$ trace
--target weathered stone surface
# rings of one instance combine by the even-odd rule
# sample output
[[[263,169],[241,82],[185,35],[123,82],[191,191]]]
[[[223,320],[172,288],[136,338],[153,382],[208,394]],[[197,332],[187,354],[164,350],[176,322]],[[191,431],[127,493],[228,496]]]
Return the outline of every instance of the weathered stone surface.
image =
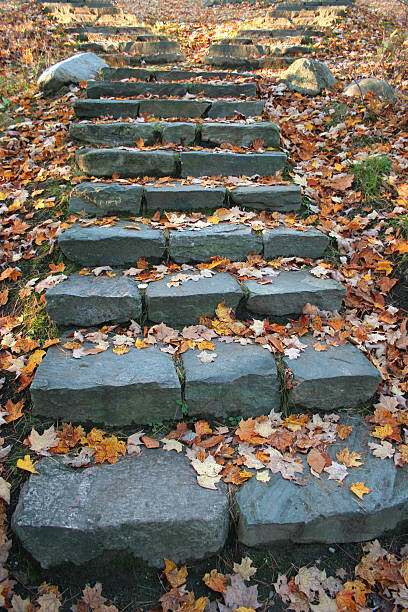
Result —
[[[262,252],[262,238],[248,226],[223,223],[196,231],[187,229],[180,231],[171,230],[169,237],[169,255],[177,263],[199,263],[208,260],[212,257],[220,256],[235,261],[245,261],[250,253],[258,254]]]
[[[319,352],[314,350],[313,346],[317,340],[310,336],[303,336],[300,341],[309,346],[301,353],[298,359],[287,361],[287,366],[292,369],[296,383],[292,390],[290,401],[301,409],[320,410],[331,412],[340,408],[351,408],[370,399],[374,395],[381,380],[380,373],[361,351],[351,343]]]
[[[227,539],[229,524],[229,503],[226,484],[217,483],[218,490],[204,489],[195,483],[196,475],[185,456],[159,449],[151,449],[136,457],[127,457],[112,465],[106,464],[81,470],[74,470],[63,465],[60,460],[44,458],[36,467],[39,474],[24,485],[13,519],[13,528],[25,548],[46,568],[66,562],[82,565],[107,553],[117,552],[119,556],[127,551],[152,566],[162,567],[164,558],[170,558],[180,565],[189,560],[201,559],[219,552]],[[191,483],[188,496],[182,483]]]
[[[184,100],[148,99],[145,100],[140,100],[140,114],[145,113],[156,117],[165,118],[173,117],[190,118],[197,118],[203,116],[211,105],[210,101]]]
[[[198,281],[189,280],[182,283],[177,287],[173,286],[169,287],[167,285],[175,275],[168,276],[149,285],[146,291],[146,304],[148,317],[151,321],[159,323],[164,322],[172,326],[180,328],[190,324],[196,324],[202,315],[207,314],[213,315],[218,304],[224,301],[226,305],[234,309],[237,307],[243,295],[241,288],[237,280],[227,273],[217,273],[211,277],[201,277]]]
[[[267,176],[274,174],[277,170],[285,168],[286,162],[286,154],[279,152],[251,153],[245,154],[221,152],[192,151],[180,153],[181,163],[181,176],[186,177],[190,176],[194,177],[218,175],[227,176],[239,176],[243,175],[250,176],[256,175]]]
[[[246,74],[222,71],[191,70],[173,69],[163,70],[156,70],[154,72],[156,80],[167,80],[171,81],[182,80],[189,80],[194,78],[198,78],[206,80],[221,79],[235,79],[250,76],[255,79],[255,75]]]
[[[140,318],[142,311],[142,303],[140,293],[136,282],[122,275],[120,271],[114,277],[73,274],[61,283],[48,290],[45,296],[47,312],[52,320],[58,325],[90,326],[109,321],[122,322]]]
[[[209,55],[213,57],[222,56],[227,56],[241,58],[259,57],[268,54],[270,48],[266,48],[261,45],[243,44],[224,44],[212,44],[209,49]]]
[[[259,482],[253,477],[237,490],[236,500],[239,517],[238,536],[240,541],[247,546],[268,545],[285,542],[308,543],[316,542],[327,543],[357,542],[374,539],[396,528],[401,532],[407,527],[408,504],[407,472],[395,466],[393,461],[375,458],[367,446],[372,439],[366,426],[356,417],[343,417],[341,421],[354,427],[346,441],[340,441],[327,447],[326,452],[332,460],[336,462],[336,454],[345,447],[360,454],[363,464],[357,469],[352,468],[342,483],[328,479],[326,474],[322,474],[320,480],[314,477],[308,478],[306,486],[299,487],[296,483],[284,479],[278,474],[271,474],[271,480],[267,483]],[[360,502],[349,489],[351,483],[364,482],[372,490]]]
[[[181,83],[147,82],[142,81],[138,82],[104,81],[88,81],[87,85],[86,94],[87,98],[95,99],[103,97],[115,97],[138,96],[148,94],[166,96],[184,96],[187,91],[187,85]]]
[[[107,66],[105,62],[96,55],[92,53],[80,53],[61,61],[47,68],[40,76],[37,82],[40,88],[47,93],[56,93],[63,85],[68,85],[72,83],[76,84],[83,80],[94,78],[102,67]]]
[[[98,76],[103,79],[109,81],[119,81],[123,79],[129,78],[133,78],[137,79],[141,81],[147,81],[153,79],[155,75],[155,71],[152,69],[123,67],[124,68],[116,68],[108,66],[101,69],[99,72]]]
[[[192,123],[178,122],[161,123],[161,137],[164,142],[169,143],[183,144],[187,146],[194,144],[196,137],[196,124]]]
[[[150,261],[157,262],[161,261],[165,252],[165,240],[161,231],[142,224],[126,221],[119,221],[113,226],[95,226],[83,227],[78,223],[66,230],[59,238],[59,245],[61,249],[68,258],[83,265],[94,266],[104,265],[119,266],[126,264],[135,264],[139,258],[143,257]],[[132,227],[139,229],[128,229]]]
[[[202,123],[201,136],[203,142],[207,142],[216,145],[220,145],[224,142],[238,146],[249,147],[254,141],[258,139],[263,141],[265,147],[280,147],[280,130],[276,124],[269,122],[259,122],[255,123],[242,124],[224,123]]]
[[[281,211],[289,211],[298,210],[301,205],[301,190],[299,186],[295,185],[253,185],[249,186],[243,186],[229,190],[229,196],[233,203],[241,206],[253,208],[261,210],[267,209]]]
[[[148,184],[145,188],[145,201],[147,210],[152,212],[156,210],[181,210],[190,211],[200,209],[221,207],[224,203],[227,190],[223,187],[206,187],[199,185],[167,184],[161,184],[156,187]]]
[[[276,56],[267,56],[251,59],[240,58],[228,56],[206,56],[205,63],[214,66],[222,68],[244,69],[249,70],[256,70],[266,68],[283,69],[290,65],[293,61],[293,57]]]
[[[262,285],[253,280],[243,281],[249,293],[246,304],[247,309],[252,313],[277,316],[287,316],[301,313],[306,303],[311,303],[323,310],[338,310],[341,306],[342,300],[346,293],[345,287],[340,283],[331,279],[321,279],[314,276],[307,271],[281,271],[278,276],[271,278],[272,283]]]
[[[275,47],[271,48],[271,54],[273,55],[294,57],[295,56],[310,54],[311,52],[311,48],[303,45],[297,44],[290,45],[286,45],[279,47]]]
[[[55,419],[84,423],[107,424],[113,426],[123,426],[135,423],[143,424],[163,420],[177,418],[179,409],[177,402],[180,397],[180,382],[171,356],[163,352],[157,347],[142,349],[131,348],[127,354],[117,355],[110,349],[95,355],[86,355],[78,359],[72,358],[71,352],[52,345],[38,368],[31,389],[34,414]],[[85,342],[82,347],[89,349],[95,348],[95,344]]]
[[[220,100],[212,103],[207,116],[211,118],[233,117],[237,112],[247,117],[262,115],[264,107],[264,101],[226,101]]]
[[[150,28],[142,26],[120,25],[116,26],[110,25],[101,25],[89,24],[83,23],[83,24],[71,27],[64,28],[69,33],[78,33],[78,34],[86,32],[94,33],[98,33],[107,35],[112,34],[132,34],[136,36],[146,34],[148,34],[152,32]]]
[[[291,66],[282,74],[282,79],[287,85],[290,90],[309,95],[317,95],[326,89],[331,89],[335,83],[335,79],[330,70],[325,64],[314,59],[300,58],[291,64]]]
[[[223,97],[234,97],[238,98],[249,97],[256,97],[257,93],[255,83],[244,83],[240,84],[230,83],[193,83],[188,85],[188,93],[193,94],[198,94],[212,98]]]
[[[329,238],[320,231],[314,228],[310,228],[304,231],[280,225],[281,226],[264,230],[262,236],[264,247],[264,259],[269,260],[280,256],[287,257],[295,256],[315,259],[322,256],[329,243]]]
[[[105,116],[109,116],[115,119],[122,118],[131,117],[133,118],[139,116],[139,101],[135,100],[101,100],[97,99],[93,100],[89,99],[79,99],[74,102],[73,106],[76,117],[81,119],[94,118]]]
[[[175,176],[176,172],[176,164],[174,152],[168,151],[155,150],[151,151],[143,151],[136,149],[81,149],[76,151],[76,161],[80,169],[90,176],[103,177],[110,177],[113,175],[117,175],[123,178],[133,178],[139,176],[152,176],[156,177],[167,176]]]
[[[180,53],[180,46],[177,41],[161,40],[163,41],[149,42],[131,41],[119,43],[119,51],[129,53],[135,53],[143,56],[148,55],[167,53]]]
[[[176,53],[159,53],[155,54],[139,56],[129,56],[135,58],[143,58],[143,63],[147,64],[156,65],[163,65],[172,64],[184,61],[186,57],[182,54]],[[128,65],[132,65],[131,63]]]
[[[350,97],[358,96],[359,97],[373,93],[377,98],[393,101],[395,98],[394,89],[390,84],[383,80],[375,78],[363,78],[345,88],[343,94]]]
[[[238,343],[223,343],[216,340],[214,352],[217,356],[213,362],[203,364],[197,357],[198,351],[189,350],[183,354],[183,360],[185,375],[185,400],[188,406],[188,416],[226,417],[232,415],[239,415],[245,418],[269,413],[273,409],[278,411],[280,406],[279,385],[276,364],[271,354],[258,345],[249,345],[243,346]]]
[[[249,36],[253,38],[274,38],[280,39],[288,37],[296,37],[307,36],[312,37],[323,36],[325,32],[310,29],[310,28],[295,29],[281,28],[275,29],[244,29],[239,31],[237,35],[242,35]]]
[[[145,145],[149,146],[155,144],[158,140],[160,134],[158,124],[154,122],[138,123],[121,122],[119,123],[95,123],[82,122],[78,123],[71,123],[69,127],[69,131],[71,138],[83,143],[94,145],[123,146],[134,146],[137,141],[142,138]]]
[[[69,204],[69,208],[70,212],[78,212],[83,211],[89,215],[104,216],[125,213],[136,215],[140,214],[143,191],[143,187],[137,184],[127,185],[123,185],[119,183],[98,183],[82,183],[76,186],[71,193]]]

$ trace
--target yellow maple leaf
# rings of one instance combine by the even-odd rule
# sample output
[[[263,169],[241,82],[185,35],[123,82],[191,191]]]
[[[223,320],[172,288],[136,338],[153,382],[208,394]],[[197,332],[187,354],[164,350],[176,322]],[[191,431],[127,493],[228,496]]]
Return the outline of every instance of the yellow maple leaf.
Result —
[[[15,403],[10,400],[8,400],[5,406],[8,414],[4,418],[7,423],[9,423],[23,416],[23,411],[24,400],[21,400]]]
[[[37,462],[33,462],[30,456],[31,455],[26,455],[25,454],[24,459],[18,459],[17,463],[16,464],[17,468],[27,471],[34,474],[38,474],[39,473],[34,467]]]
[[[215,346],[213,342],[203,340],[198,343],[197,342],[197,346],[200,351],[207,350],[214,351]]]
[[[118,345],[113,348],[113,353],[117,354],[118,355],[122,355],[128,353],[130,349],[124,344],[120,345]]]
[[[336,456],[338,461],[347,467],[358,467],[364,464],[361,460],[361,455],[355,451],[350,452],[350,451],[347,447],[338,452]]]
[[[383,426],[378,426],[372,431],[371,436],[383,440],[392,434],[393,432],[392,426],[388,423],[387,423]]]
[[[25,367],[23,368],[22,373],[27,376],[31,376],[36,368],[42,360],[47,351],[43,351],[45,350],[38,349],[31,354]]]
[[[366,487],[364,482],[357,482],[351,484],[350,489],[353,493],[361,499],[363,499],[364,494],[365,495],[372,491],[371,490],[370,488]]]
[[[135,347],[138,349],[148,348],[150,345],[146,342],[142,340],[139,338],[138,337],[135,343]]]

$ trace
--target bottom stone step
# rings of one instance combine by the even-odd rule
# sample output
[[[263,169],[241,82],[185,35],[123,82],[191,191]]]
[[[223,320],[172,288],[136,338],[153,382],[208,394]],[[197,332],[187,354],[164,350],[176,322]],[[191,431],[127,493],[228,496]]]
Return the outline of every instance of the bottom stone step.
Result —
[[[42,460],[35,465],[38,472],[22,488],[20,499],[12,520],[13,528],[23,545],[45,569],[68,562],[81,565],[106,553],[130,553],[152,566],[161,567],[165,557],[177,563],[204,558],[220,551],[226,540],[229,522],[227,486],[220,482],[217,490],[204,489],[196,484],[196,475],[185,456],[172,452],[155,449],[144,451],[141,456],[126,458],[112,465],[103,465],[75,471],[54,458]]]

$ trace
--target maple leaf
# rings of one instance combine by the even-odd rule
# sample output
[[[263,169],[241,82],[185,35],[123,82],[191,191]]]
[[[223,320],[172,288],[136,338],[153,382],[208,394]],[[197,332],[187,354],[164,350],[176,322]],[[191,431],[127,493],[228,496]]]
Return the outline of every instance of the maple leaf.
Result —
[[[119,441],[117,437],[112,435],[108,437],[104,438],[99,442],[95,443],[94,447],[95,451],[94,458],[96,464],[102,463],[106,461],[111,464],[118,462],[118,455],[120,454],[125,455],[126,451],[126,446],[123,441]]]
[[[293,443],[295,438],[294,434],[285,429],[279,429],[268,438],[268,442],[275,448],[282,452],[291,447]]]
[[[32,611],[32,606],[31,602],[29,598],[25,599],[23,599],[18,595],[15,592],[11,600],[11,606],[12,604],[11,611],[14,612],[30,612],[31,609]]]
[[[319,591],[319,604],[310,604],[310,609],[311,607],[312,612],[338,612],[338,607],[335,599],[329,598],[327,594],[321,588]]]
[[[204,575],[203,580],[207,587],[215,591],[220,593],[225,594],[226,590],[226,585],[227,579],[225,575],[220,573],[215,569],[214,569]]]
[[[358,467],[364,464],[360,461],[361,455],[355,451],[350,452],[350,450],[346,447],[340,451],[336,455],[338,461],[343,464],[348,468],[353,467]]]
[[[328,479],[332,479],[336,480],[343,481],[348,474],[348,470],[344,464],[333,461],[330,466],[325,467],[323,470],[329,474]]]
[[[248,557],[243,557],[240,564],[234,562],[233,568],[233,572],[240,575],[244,581],[249,581],[252,576],[256,574],[258,568],[252,567],[253,560]]]
[[[188,602],[188,595],[180,591],[176,588],[173,588],[168,592],[158,599],[162,606],[163,612],[167,612],[171,611],[173,612],[177,612],[181,609],[182,605]]]
[[[0,499],[4,501],[5,503],[9,504],[10,502],[10,495],[11,483],[7,482],[3,477],[0,477]]]
[[[212,433],[212,430],[210,426],[207,421],[203,420],[202,420],[195,422],[194,427],[195,431],[198,436],[201,436]]]
[[[351,484],[350,489],[353,493],[361,499],[363,499],[363,496],[371,492],[371,489],[370,489],[366,487],[364,482],[357,482]]]
[[[22,372],[24,375],[29,376],[31,375],[42,360],[43,358],[46,353],[46,351],[40,349],[35,351],[30,355],[30,356],[27,363],[23,369]]]
[[[37,604],[40,608],[37,608],[37,612],[58,612],[61,606],[61,602],[56,594],[52,592],[49,592],[37,598]]]
[[[376,457],[383,459],[383,460],[387,458],[392,458],[395,452],[395,450],[390,442],[383,440],[380,444],[372,443],[368,443],[368,445],[372,451],[372,454]]]
[[[178,453],[182,452],[183,448],[183,444],[178,441],[179,440],[173,439],[164,438],[160,440],[164,445],[164,450],[169,451],[174,450]]]
[[[350,434],[353,428],[353,426],[348,426],[340,424],[338,425],[337,426],[337,435],[340,440],[343,440],[347,438]]]
[[[387,423],[386,424],[382,426],[378,426],[371,432],[371,436],[383,440],[393,434],[393,429],[391,425]]]
[[[16,465],[18,468],[23,470],[28,471],[34,474],[38,474],[38,472],[34,467],[37,462],[33,462],[31,459],[30,455],[26,455],[25,454],[24,459],[18,459]]]
[[[90,587],[88,584],[83,590],[82,596],[81,600],[93,610],[95,610],[100,607],[103,606],[106,600],[102,595],[102,583],[96,583],[94,587]]]
[[[58,445],[59,438],[56,431],[53,425],[42,433],[44,434],[39,434],[33,427],[27,439],[30,449],[31,450],[39,454],[44,454],[44,452]]]
[[[182,568],[178,569],[175,563],[170,560],[165,558],[165,568],[163,573],[169,583],[173,588],[177,588],[185,584],[187,577],[187,567],[184,565]]]
[[[208,455],[202,462],[198,459],[194,459],[190,462],[192,466],[198,475],[197,480],[198,484],[204,488],[207,488],[216,490],[215,484],[221,480],[221,476],[220,473],[224,466],[218,464],[212,455]]]
[[[4,418],[5,422],[9,423],[23,416],[23,412],[22,412],[24,404],[24,400],[21,400],[15,403],[10,400],[8,400],[5,406],[7,413]]]
[[[227,585],[224,597],[225,603],[232,611],[241,606],[248,608],[256,609],[259,608],[261,604],[257,601],[258,589],[257,585],[250,586],[246,586],[244,580],[240,574],[232,574],[230,580],[231,584]]]
[[[64,464],[74,468],[86,467],[90,465],[92,458],[95,454],[95,449],[88,447],[83,447],[77,455],[71,456],[66,456],[62,457],[62,461]]]
[[[214,353],[209,353],[205,351],[201,351],[197,356],[198,359],[203,363],[207,363],[214,362],[217,355],[214,351]]]

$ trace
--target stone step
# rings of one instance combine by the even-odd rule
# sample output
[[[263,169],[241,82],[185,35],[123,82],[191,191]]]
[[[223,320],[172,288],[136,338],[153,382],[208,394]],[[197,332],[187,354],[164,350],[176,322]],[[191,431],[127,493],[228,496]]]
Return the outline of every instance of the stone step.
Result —
[[[269,55],[269,47],[265,47],[261,45],[221,43],[222,44],[212,44],[209,48],[209,55],[213,57],[222,57],[226,56],[240,58],[242,59],[257,58],[261,57],[265,55]]]
[[[78,565],[86,564],[95,559],[106,557],[120,559],[128,553],[154,567],[163,567],[163,558],[170,558],[178,563],[206,558],[219,552],[225,543],[229,528],[229,502],[227,485],[218,482],[217,490],[204,489],[196,484],[196,474],[185,455],[158,449],[146,449],[141,456],[124,458],[113,465],[106,464],[82,470],[75,470],[64,465],[61,459],[44,458],[35,466],[40,475],[33,475],[21,491],[19,503],[13,516],[13,529],[23,545],[44,569],[69,562]],[[194,494],[186,493],[186,484],[190,492],[194,486]],[[115,491],[114,495],[107,495],[107,491]]]
[[[223,68],[227,68],[251,70],[255,70],[269,68],[278,70],[287,68],[293,61],[293,57],[277,56],[268,56],[257,59],[249,59],[226,56],[206,56],[204,62],[209,65]]]
[[[255,82],[251,83],[238,84],[230,83],[184,83],[180,82],[176,83],[166,82],[129,82],[105,81],[88,81],[87,85],[86,94],[87,98],[116,97],[143,96],[147,94],[162,96],[177,96],[182,97],[187,94],[207,96],[211,98],[228,97],[240,98],[245,97],[256,97],[257,91]]]
[[[108,116],[116,119],[130,117],[136,118],[140,115],[147,114],[159,118],[177,117],[182,118],[221,118],[234,116],[237,112],[247,117],[263,115],[264,101],[244,101],[218,100],[213,102],[209,100],[151,99],[128,100],[90,99],[79,99],[74,102],[73,106],[76,117],[83,119]]]
[[[132,146],[141,139],[146,147],[162,142],[180,144],[187,146],[197,145],[216,146],[226,143],[242,147],[250,147],[255,140],[262,141],[265,148],[278,148],[280,144],[280,131],[276,124],[269,122],[261,122],[244,124],[222,123],[205,123],[201,124],[178,122],[159,123],[155,122],[141,122],[100,123],[83,122],[79,123],[71,123],[69,130],[71,138],[81,143],[91,145]]]
[[[78,33],[78,34],[86,32],[93,33],[98,33],[107,35],[112,34],[123,34],[127,33],[137,35],[151,34],[152,32],[151,28],[143,26],[119,25],[118,26],[112,25],[100,25],[93,23],[84,23],[82,24],[65,28],[66,33]]]
[[[110,67],[125,67],[140,66],[141,64],[154,65],[161,65],[176,64],[185,61],[185,57],[183,54],[171,53],[165,53],[146,55],[134,55],[122,53],[101,53],[100,56]]]
[[[127,215],[139,215],[144,210],[150,214],[158,210],[184,211],[189,212],[202,209],[214,209],[238,204],[242,208],[288,212],[298,210],[301,205],[301,188],[296,185],[251,185],[229,190],[222,186],[210,187],[195,184],[169,183],[160,183],[143,186],[134,184],[130,185],[125,185],[118,183],[106,183],[95,182],[79,184],[73,189],[69,203],[69,210],[74,213],[81,212],[90,216]]]
[[[324,36],[324,32],[320,30],[316,30],[308,28],[298,28],[294,29],[284,28],[280,28],[276,29],[245,29],[238,31],[237,36],[247,36],[253,39],[263,39],[265,38],[280,39],[296,37],[302,37],[311,38]]]
[[[282,169],[286,166],[286,154],[278,151],[267,152],[258,154],[254,153],[243,154],[235,153],[196,151],[180,152],[181,168],[181,177],[218,176],[269,176]]]
[[[87,0],[87,2],[75,2],[71,0],[70,2],[64,1],[59,3],[58,0],[53,0],[50,2],[43,2],[42,4],[45,9],[49,12],[56,10],[54,9],[60,10],[66,7],[69,9],[72,8],[82,7],[87,8],[97,8],[95,9],[110,7],[114,7],[113,3],[106,0]]]
[[[166,81],[187,81],[192,79],[213,80],[217,79],[220,80],[230,79],[249,78],[256,79],[258,76],[251,73],[245,73],[226,71],[194,70],[172,69],[163,70],[151,68],[152,69],[134,68],[121,68],[103,67],[99,74],[101,78],[110,81],[126,79]]]
[[[176,54],[180,54],[180,46],[177,41],[163,40],[165,41],[149,42],[127,41],[119,42],[118,49],[121,52],[144,56],[148,55],[172,53]]]

